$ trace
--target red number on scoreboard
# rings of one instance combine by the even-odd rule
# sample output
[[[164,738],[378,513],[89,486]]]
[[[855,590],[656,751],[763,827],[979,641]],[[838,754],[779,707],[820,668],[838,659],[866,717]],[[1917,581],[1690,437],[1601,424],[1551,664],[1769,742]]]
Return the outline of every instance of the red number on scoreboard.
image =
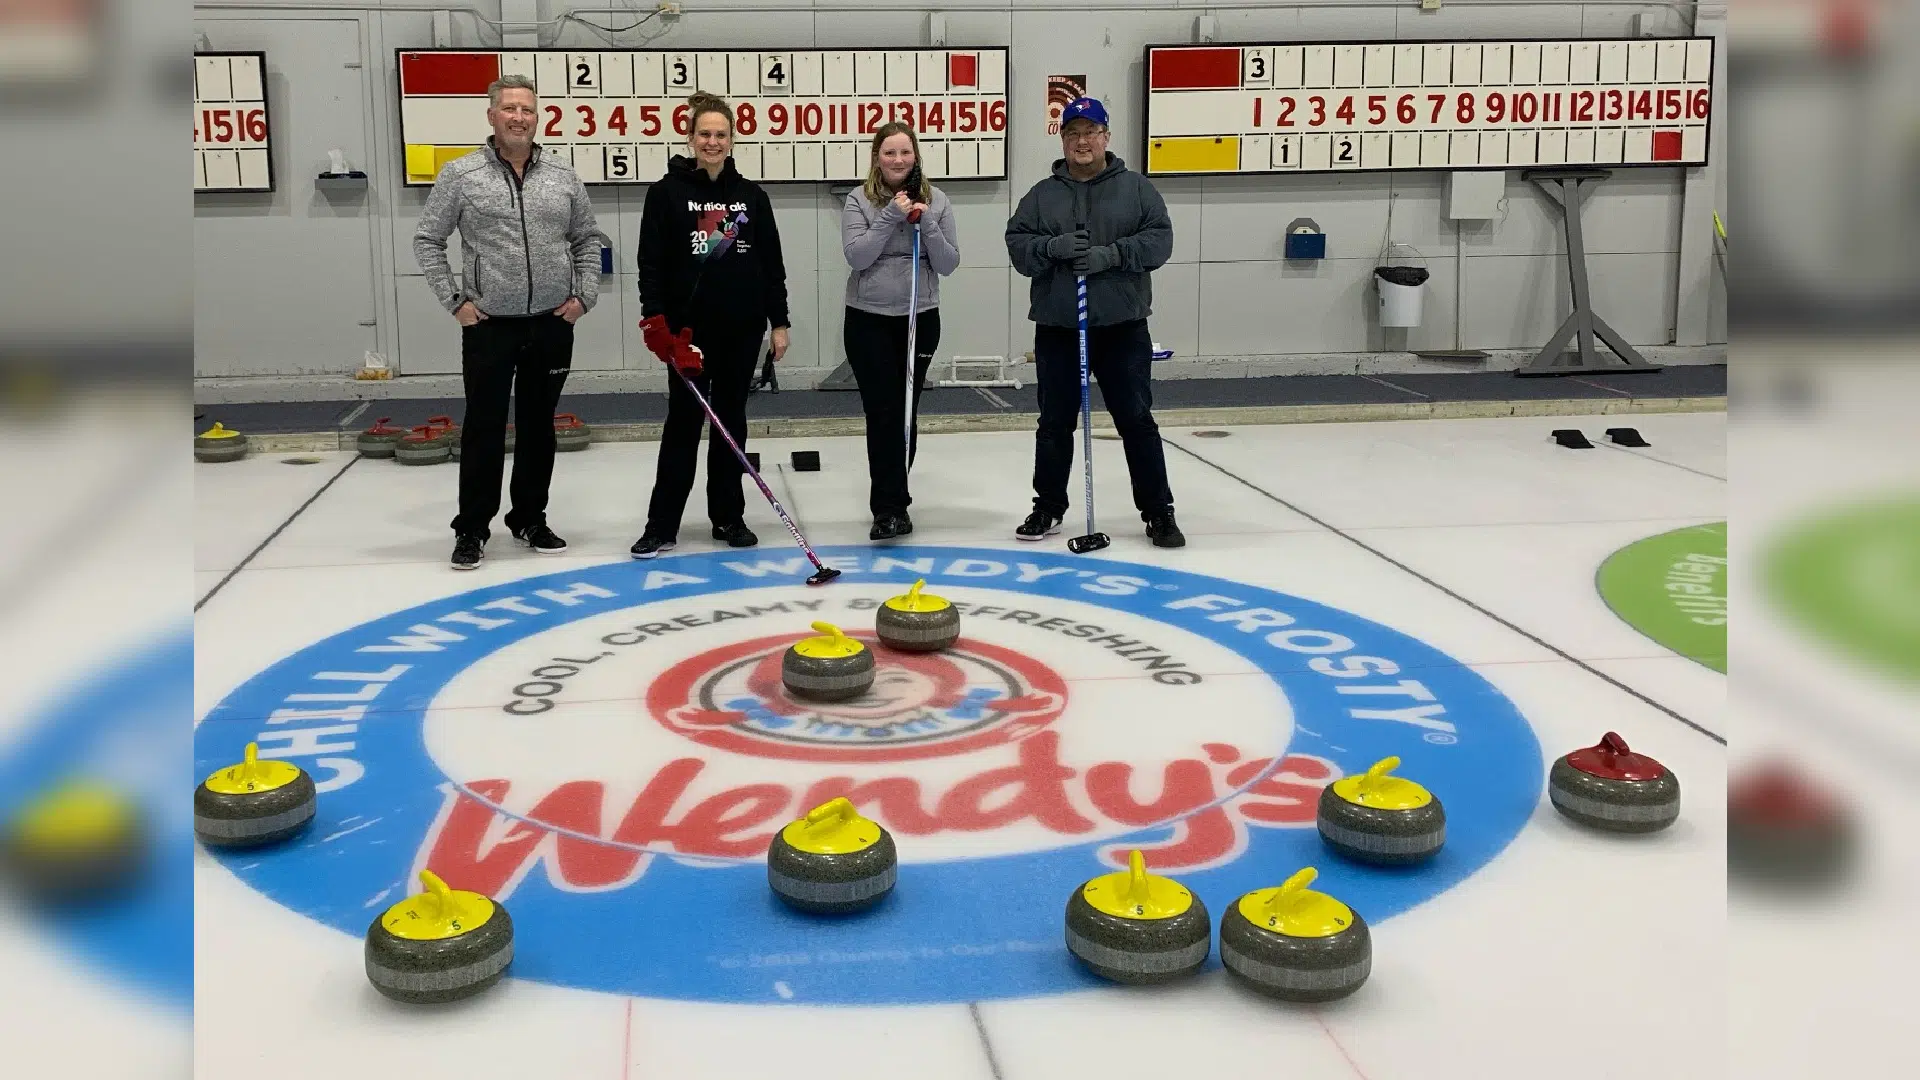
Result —
[[[1458,122],[1462,124],[1472,123],[1475,113],[1475,103],[1472,93],[1462,93],[1457,96],[1456,117]]]
[[[1003,99],[993,101],[986,109],[987,129],[997,132],[1004,131],[1006,124],[1006,103]]]
[[[1370,95],[1368,100],[1369,118],[1369,125],[1380,125],[1384,123],[1387,117],[1387,113],[1385,105],[1386,99],[1385,95]]]
[[[800,108],[798,118],[798,126],[800,134],[809,136],[820,134],[824,126],[824,117],[822,107],[817,103],[810,102]],[[872,133],[870,128],[867,133]]]
[[[864,135],[873,133],[879,125],[882,113],[880,104],[871,102],[861,102],[859,106],[859,133]]]
[[[655,105],[641,105],[639,109],[642,126],[641,133],[647,137],[654,137],[661,133],[660,107]]]
[[[1415,107],[1415,94],[1404,94],[1399,99],[1396,106],[1396,117],[1401,124],[1413,124],[1417,118],[1417,111]]]
[[[1513,106],[1513,119],[1519,123],[1533,123],[1538,114],[1538,100],[1536,94],[1532,92],[1524,92],[1515,95]]]
[[[1446,94],[1429,94],[1428,97],[1433,106],[1429,124],[1437,124],[1439,116],[1445,104],[1447,98]]]
[[[1601,107],[1601,120],[1606,121],[1616,121],[1622,119],[1624,112],[1624,99],[1622,91],[1615,89],[1611,89],[1604,92]]]
[[[955,133],[969,133],[975,131],[978,125],[978,118],[976,114],[976,102],[968,100],[956,102],[954,106],[955,119],[954,128]]]
[[[245,135],[248,140],[257,143],[267,141],[268,131],[264,109],[255,109],[245,113],[244,126]]]
[[[1682,118],[1684,110],[1683,91],[1678,88],[1668,88],[1660,92],[1660,119],[1667,120],[1676,120]]]
[[[1354,96],[1347,95],[1335,113],[1335,117],[1351,125],[1355,119]]]
[[[739,133],[745,135],[750,135],[754,133],[757,125],[755,111],[751,103],[742,103],[736,107],[736,126]]]
[[[608,129],[624,136],[629,131],[624,106],[616,106],[606,121]]]
[[[1319,126],[1324,124],[1327,115],[1326,110],[1326,100],[1320,96],[1312,96],[1308,99],[1314,108],[1314,117],[1309,122],[1309,126]]]
[[[1708,88],[1700,88],[1693,91],[1688,100],[1688,119],[1708,119],[1710,112],[1710,94]]]
[[[549,118],[544,133],[547,138],[560,137],[562,133],[559,126],[564,116],[562,109],[556,105],[549,105],[544,108]]]
[[[1593,91],[1579,91],[1574,94],[1574,103],[1571,116],[1571,120],[1575,122],[1593,122],[1596,97]]]
[[[946,127],[944,103],[940,101],[934,101],[930,103],[925,102],[921,103],[920,130],[944,133]]]
[[[789,121],[789,115],[787,107],[782,103],[775,102],[768,107],[768,115],[770,122],[769,135],[780,136],[786,134]]]
[[[1297,106],[1297,101],[1291,97],[1281,97],[1282,110],[1276,125],[1278,127],[1294,127],[1292,116]]]
[[[1505,117],[1507,104],[1506,95],[1498,91],[1487,94],[1487,123],[1492,124],[1499,124]]]
[[[598,127],[592,108],[586,105],[580,105],[575,107],[581,118],[581,127],[576,133],[578,137],[589,137],[597,131]]]

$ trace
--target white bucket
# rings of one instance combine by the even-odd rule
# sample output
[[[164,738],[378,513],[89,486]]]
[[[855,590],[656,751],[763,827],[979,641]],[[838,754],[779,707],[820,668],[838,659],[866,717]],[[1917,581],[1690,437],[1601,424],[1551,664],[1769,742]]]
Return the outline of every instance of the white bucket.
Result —
[[[1424,285],[1409,286],[1396,284],[1376,275],[1374,281],[1379,293],[1379,322],[1384,327],[1414,327],[1421,324],[1423,312]]]

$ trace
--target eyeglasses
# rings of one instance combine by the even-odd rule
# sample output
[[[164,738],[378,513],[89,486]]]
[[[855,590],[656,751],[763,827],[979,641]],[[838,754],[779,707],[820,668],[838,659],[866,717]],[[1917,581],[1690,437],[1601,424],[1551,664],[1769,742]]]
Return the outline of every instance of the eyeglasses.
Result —
[[[1106,128],[1082,129],[1062,132],[1063,138],[1069,141],[1090,142],[1106,136],[1108,132]]]

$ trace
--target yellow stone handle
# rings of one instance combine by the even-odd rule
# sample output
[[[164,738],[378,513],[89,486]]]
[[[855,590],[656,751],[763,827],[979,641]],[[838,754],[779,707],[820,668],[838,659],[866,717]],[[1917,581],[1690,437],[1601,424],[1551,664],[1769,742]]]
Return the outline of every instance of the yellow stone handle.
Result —
[[[833,799],[809,811],[806,818],[809,829],[825,826],[832,827],[851,822],[856,816],[856,809],[849,799],[843,796]]]
[[[259,763],[257,742],[249,742],[245,748],[241,765],[239,779],[243,781],[264,779],[264,772]]]
[[[444,881],[430,870],[422,870],[420,877],[428,895],[432,898],[435,910],[434,918],[447,919],[455,915],[455,900],[449,887]]]
[[[845,634],[838,626],[822,621],[811,622],[811,628],[830,638],[832,643],[837,646],[848,640]]]
[[[1312,867],[1306,867],[1291,875],[1280,887],[1268,904],[1269,909],[1274,913],[1278,914],[1289,908],[1295,899],[1307,891],[1307,887],[1317,878],[1317,870]]]
[[[1128,898],[1137,905],[1147,904],[1150,899],[1148,876],[1142,852],[1136,849],[1129,854],[1128,885]]]
[[[1368,792],[1377,788],[1400,763],[1400,759],[1396,756],[1390,756],[1377,762],[1367,769],[1358,786],[1362,792]]]

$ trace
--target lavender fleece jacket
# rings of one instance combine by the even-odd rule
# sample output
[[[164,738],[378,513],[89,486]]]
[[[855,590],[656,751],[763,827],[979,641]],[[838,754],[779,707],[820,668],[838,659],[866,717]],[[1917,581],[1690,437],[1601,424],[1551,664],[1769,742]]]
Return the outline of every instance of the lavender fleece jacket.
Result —
[[[853,271],[846,288],[846,306],[880,315],[905,316],[908,312],[912,257],[913,227],[893,201],[874,208],[862,188],[849,192],[843,210],[843,252]],[[939,277],[953,274],[960,262],[951,202],[936,186],[922,218],[917,310],[923,312],[939,307]]]

